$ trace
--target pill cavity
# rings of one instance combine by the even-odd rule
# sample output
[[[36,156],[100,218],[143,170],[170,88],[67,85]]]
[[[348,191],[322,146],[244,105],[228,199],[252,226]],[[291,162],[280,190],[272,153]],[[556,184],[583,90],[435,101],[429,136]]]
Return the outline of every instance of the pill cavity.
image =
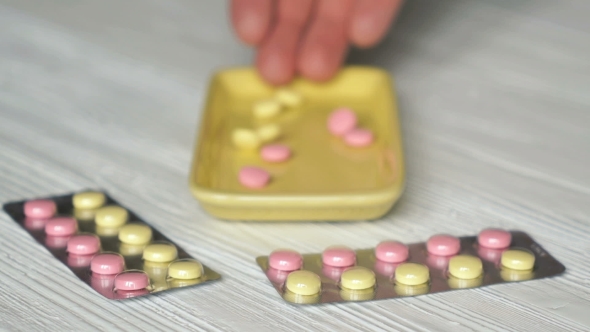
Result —
[[[50,236],[60,237],[73,235],[77,230],[77,222],[75,219],[67,217],[57,217],[59,218],[54,218],[48,221],[45,226],[45,233]]]
[[[102,193],[89,191],[90,192],[84,192],[75,194],[72,199],[72,203],[76,209],[90,210],[95,209],[101,207],[105,204],[106,200],[106,196]]]
[[[340,285],[344,288],[354,290],[358,290],[371,288],[375,286],[376,280],[375,275],[373,271],[365,267],[360,266],[357,266],[346,269],[341,276]]]
[[[501,259],[501,265],[506,268],[514,270],[523,271],[529,271],[533,269],[535,261],[535,256],[531,253],[524,250],[514,249],[503,251]]]
[[[151,244],[147,246],[143,250],[143,259],[147,261],[154,262],[170,262],[176,259],[178,254],[177,249],[173,244],[165,243],[157,243],[155,244]]]
[[[151,241],[152,235],[152,230],[149,226],[141,224],[127,224],[120,228],[118,236],[120,241],[123,243],[134,245],[139,245],[146,244]]]
[[[293,271],[298,270],[302,267],[303,263],[303,259],[302,255],[295,251],[286,249],[282,249],[273,251],[269,256],[269,266],[274,269],[281,271]]]
[[[460,240],[456,237],[444,234],[440,234],[431,237],[427,242],[427,249],[429,253],[433,255],[444,256],[451,256],[457,254],[460,250]]]
[[[172,278],[185,280],[196,279],[201,277],[203,273],[203,267],[201,263],[193,259],[185,259],[176,261],[170,264],[168,268],[168,276]]]
[[[276,163],[279,162],[283,162],[287,160],[291,157],[291,150],[288,146],[281,144],[273,144],[264,146],[261,150],[261,156],[264,161]]]
[[[232,140],[234,145],[239,148],[244,149],[255,149],[259,147],[261,142],[259,137],[255,131],[248,129],[239,128],[234,130],[232,134]]]
[[[491,229],[486,229],[480,232],[478,236],[478,241],[479,245],[487,248],[496,249],[501,249],[509,247],[512,240],[512,237],[510,232],[501,229],[497,229],[489,228]]]
[[[314,295],[319,293],[321,289],[321,278],[316,274],[310,271],[302,270],[298,270],[300,271],[295,271],[289,274],[285,283],[286,288],[294,294],[307,296]]]
[[[381,261],[391,263],[398,263],[403,262],[407,259],[409,255],[409,251],[408,247],[404,244],[400,242],[396,241],[383,241],[376,246],[375,251],[376,258]]]
[[[482,275],[483,271],[483,266],[482,262],[480,258],[474,256],[464,255],[458,255],[451,258],[449,262],[448,269],[450,274],[455,277],[461,279],[473,279],[478,277]]]
[[[351,109],[347,108],[341,108],[334,111],[329,115],[327,125],[328,129],[330,133],[336,136],[342,136],[349,132],[355,128],[358,122],[357,116]]]
[[[324,250],[322,254],[322,262],[326,265],[337,267],[346,267],[354,265],[356,261],[356,253],[351,249],[347,247],[343,246],[332,246]]]
[[[145,272],[141,271],[128,271],[117,275],[115,278],[114,283],[116,290],[131,291],[145,289],[149,286],[149,277]]]
[[[353,129],[344,135],[344,142],[348,145],[354,147],[364,147],[369,145],[374,141],[374,136],[371,131],[367,129],[357,128],[358,129]]]
[[[402,263],[396,268],[395,273],[395,279],[399,284],[414,286],[423,284],[428,282],[430,276],[429,269],[425,265],[416,263]]]
[[[67,252],[77,255],[91,255],[97,253],[100,249],[101,245],[100,240],[96,235],[92,234],[73,235],[68,241],[67,246]]]
[[[259,189],[265,187],[269,183],[271,178],[269,173],[263,169],[256,167],[252,167],[248,166],[242,168],[239,173],[239,181],[243,186],[254,189]]]
[[[118,274],[124,271],[125,267],[125,263],[124,259],[121,255],[114,253],[102,253],[96,255],[92,258],[90,266],[93,273],[101,275],[113,275]]]
[[[57,209],[55,202],[51,200],[46,200],[43,199],[39,200],[35,200],[27,201],[24,205],[24,213],[26,217],[31,218],[45,219],[53,217],[56,213]]]
[[[128,211],[122,207],[113,205],[111,206],[106,206],[101,208],[96,211],[95,220],[96,225],[101,227],[108,228],[116,228],[120,227],[125,224],[128,220],[129,216]]]

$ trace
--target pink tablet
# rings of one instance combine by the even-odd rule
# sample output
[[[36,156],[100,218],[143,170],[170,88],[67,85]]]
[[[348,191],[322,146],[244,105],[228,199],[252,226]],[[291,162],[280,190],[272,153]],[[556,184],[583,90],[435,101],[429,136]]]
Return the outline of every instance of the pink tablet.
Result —
[[[121,255],[114,253],[103,253],[95,255],[91,262],[91,270],[94,274],[105,275],[114,275],[123,272],[125,268],[125,263],[124,259]]]
[[[55,202],[51,200],[46,200],[42,199],[40,200],[35,200],[27,201],[24,205],[24,213],[26,217],[33,218],[46,219],[54,216],[57,210]]]
[[[251,167],[247,166],[249,167],[244,167],[240,170],[239,175],[239,181],[243,186],[254,189],[259,189],[265,187],[270,181],[270,174],[263,169],[256,167]]]
[[[67,217],[57,217],[59,218],[54,218],[48,221],[45,226],[45,231],[47,235],[52,236],[68,236],[76,233],[77,229],[77,222],[75,219]]]
[[[456,255],[460,250],[460,240],[456,237],[444,234],[440,234],[431,237],[427,242],[427,249],[429,253],[433,255],[444,256],[449,256]]]
[[[328,129],[330,133],[336,136],[342,136],[355,128],[358,122],[356,114],[352,110],[348,108],[339,108],[334,111],[329,115],[327,125]]]
[[[393,263],[398,263],[403,262],[408,259],[409,253],[408,247],[404,244],[397,241],[383,241],[376,246],[375,251],[375,255],[377,259],[384,262]]]
[[[89,255],[97,253],[100,249],[100,239],[96,235],[90,234],[85,234],[81,235],[77,235],[73,236],[68,240],[67,247],[67,251],[72,254],[81,255]]]
[[[370,145],[374,140],[374,135],[370,130],[358,128],[359,129],[354,129],[348,132],[344,136],[344,142],[348,145],[354,147],[364,147]]]
[[[491,229],[486,229],[480,232],[478,236],[478,241],[479,245],[487,248],[496,249],[501,249],[509,247],[512,240],[512,237],[510,232],[501,229],[497,229],[489,228]]]
[[[298,270],[302,267],[303,263],[303,259],[302,255],[295,251],[291,250],[274,250],[269,256],[269,266],[274,269],[282,271],[293,271]]]
[[[264,146],[261,150],[261,156],[264,161],[276,163],[281,162],[287,161],[291,156],[291,150],[288,146],[281,144],[271,144]]]
[[[343,246],[332,246],[334,247],[329,247],[322,252],[322,258],[323,264],[336,267],[348,267],[354,265],[356,261],[356,253],[351,249],[347,247]]]
[[[145,289],[149,286],[149,278],[146,272],[139,271],[130,271],[124,272],[120,274],[115,277],[114,285],[116,290],[131,291]]]

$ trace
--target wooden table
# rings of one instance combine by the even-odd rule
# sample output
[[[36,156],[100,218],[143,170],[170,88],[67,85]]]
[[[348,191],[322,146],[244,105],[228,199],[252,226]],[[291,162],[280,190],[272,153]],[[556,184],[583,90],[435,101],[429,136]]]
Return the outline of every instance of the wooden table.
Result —
[[[188,191],[187,178],[197,124],[211,74],[222,67],[251,64],[253,52],[236,41],[229,26],[226,1],[201,0],[82,0],[74,1],[0,0],[0,198],[1,202],[95,187],[104,188],[194,255],[223,274],[223,281],[208,286],[119,303],[102,299],[83,285],[2,212],[0,243],[0,330],[97,330],[245,330],[266,331],[301,330],[453,330],[573,331],[590,329],[590,93],[590,3],[586,0],[489,1],[481,0],[409,1],[397,25],[382,46],[368,51],[352,51],[349,62],[382,66],[397,79],[408,172],[407,190],[397,206],[381,221],[353,223],[283,224],[221,222],[206,215]],[[488,226],[525,230],[568,267],[565,275],[555,278],[415,298],[297,308],[282,302],[253,259],[285,245],[304,252],[317,252],[337,242],[364,249],[386,238],[412,242],[423,241],[438,232],[469,236]]]

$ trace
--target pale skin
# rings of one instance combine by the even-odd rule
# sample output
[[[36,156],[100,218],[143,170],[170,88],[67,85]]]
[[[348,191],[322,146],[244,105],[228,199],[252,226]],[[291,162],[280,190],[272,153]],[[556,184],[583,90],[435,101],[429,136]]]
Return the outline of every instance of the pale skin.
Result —
[[[280,85],[289,83],[294,77],[299,75],[315,81],[326,81],[333,77],[344,62],[348,49],[352,46],[363,48],[373,47],[383,39],[402,6],[404,0],[231,0],[231,20],[237,35],[243,42],[257,49],[256,66],[262,77],[272,84]]]

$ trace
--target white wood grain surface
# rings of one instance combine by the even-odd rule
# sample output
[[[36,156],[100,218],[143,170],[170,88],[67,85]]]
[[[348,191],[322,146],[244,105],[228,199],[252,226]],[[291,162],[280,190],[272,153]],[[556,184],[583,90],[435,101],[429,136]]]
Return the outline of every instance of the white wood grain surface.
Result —
[[[206,215],[188,192],[187,177],[194,137],[209,78],[220,67],[251,64],[253,52],[235,41],[227,20],[227,2],[211,0],[80,0],[74,1],[0,0],[0,202],[69,192],[88,187],[103,188],[224,276],[222,283],[118,303],[102,299],[84,285],[4,214],[0,214],[0,330],[106,331],[171,330],[281,331],[294,330],[447,330],[590,331],[590,95],[590,3],[586,0],[409,0],[400,20],[383,45],[371,51],[352,51],[349,61],[388,68],[397,81],[408,170],[407,190],[398,205],[383,220],[372,222],[316,224],[274,224],[221,222]],[[317,252],[332,244],[346,244],[356,248],[368,248],[387,238],[408,242],[421,241],[438,232],[469,236],[490,225],[527,231],[568,267],[562,277],[415,298],[297,308],[282,302],[253,259],[285,245],[304,252]]]

